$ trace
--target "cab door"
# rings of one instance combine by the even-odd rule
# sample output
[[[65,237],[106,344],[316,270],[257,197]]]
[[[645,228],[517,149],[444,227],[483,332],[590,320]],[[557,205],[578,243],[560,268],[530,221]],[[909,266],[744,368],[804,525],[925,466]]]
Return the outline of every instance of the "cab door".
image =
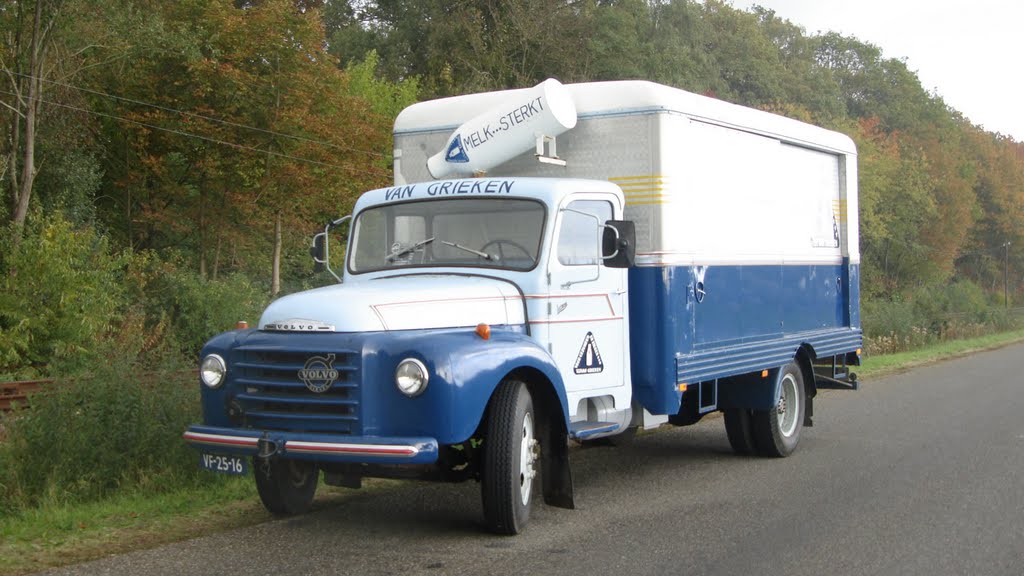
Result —
[[[629,365],[627,338],[627,270],[604,267],[601,255],[601,240],[605,222],[621,216],[621,207],[616,196],[605,194],[575,194],[564,199],[557,212],[554,243],[548,262],[547,326],[551,352],[564,379],[571,414],[575,412],[580,399],[595,396],[613,396],[616,410],[629,408],[630,396],[628,383]]]

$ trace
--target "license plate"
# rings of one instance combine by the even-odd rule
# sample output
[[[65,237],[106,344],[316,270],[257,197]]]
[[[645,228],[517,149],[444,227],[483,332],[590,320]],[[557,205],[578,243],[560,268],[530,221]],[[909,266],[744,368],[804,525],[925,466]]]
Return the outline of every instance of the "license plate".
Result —
[[[228,474],[243,475],[248,471],[247,461],[244,457],[216,454],[201,453],[200,458],[200,467],[204,469],[216,472]]]

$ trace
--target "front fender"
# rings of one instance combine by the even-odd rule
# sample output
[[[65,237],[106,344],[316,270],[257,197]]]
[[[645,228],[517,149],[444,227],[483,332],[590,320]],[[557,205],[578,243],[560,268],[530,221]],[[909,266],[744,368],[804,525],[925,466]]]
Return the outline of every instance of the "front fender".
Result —
[[[495,389],[508,374],[521,369],[533,369],[549,380],[559,401],[564,421],[568,423],[568,405],[562,379],[547,351],[523,333],[510,330],[494,329],[489,340],[484,340],[472,330],[459,330],[400,331],[384,333],[367,340],[364,349],[364,379],[378,383],[375,394],[364,394],[364,434],[393,434],[428,435],[436,438],[440,444],[459,444],[469,439],[477,429],[485,414],[488,403]],[[403,397],[393,385],[395,367],[405,358],[419,358],[427,367],[431,377],[427,389],[422,395],[412,398]]]
[[[464,347],[453,349],[449,355],[457,388],[453,397],[454,413],[465,416],[458,419],[460,425],[456,435],[466,440],[476,430],[484,416],[489,400],[497,387],[507,375],[518,370],[529,369],[540,373],[550,382],[552,390],[557,397],[565,425],[569,422],[568,403],[562,377],[549,353],[534,340],[520,332],[495,332],[487,342],[474,335],[476,342],[466,342]]]

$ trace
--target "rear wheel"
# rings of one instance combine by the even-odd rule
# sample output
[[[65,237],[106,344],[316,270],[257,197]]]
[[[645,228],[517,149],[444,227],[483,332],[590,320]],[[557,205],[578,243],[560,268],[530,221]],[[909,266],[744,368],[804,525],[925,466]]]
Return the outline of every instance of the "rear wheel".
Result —
[[[305,513],[309,510],[317,487],[319,471],[314,463],[277,458],[269,461],[254,458],[254,471],[257,489],[262,502],[267,510],[276,515],[292,515]]]
[[[798,444],[803,425],[806,400],[803,374],[798,364],[791,362],[781,369],[779,388],[779,395],[773,408],[766,411],[754,411],[752,420],[754,440],[759,454],[766,456],[784,457],[792,453]]]
[[[488,528],[497,533],[510,535],[519,533],[528,522],[534,489],[534,479],[537,475],[538,457],[540,445],[537,439],[534,408],[529,390],[524,383],[514,380],[505,380],[497,389],[491,401],[485,441],[481,487],[485,520]]]
[[[736,454],[745,455],[753,453],[755,450],[751,411],[747,409],[729,409],[724,411],[724,418],[725,426],[729,442],[733,450]]]

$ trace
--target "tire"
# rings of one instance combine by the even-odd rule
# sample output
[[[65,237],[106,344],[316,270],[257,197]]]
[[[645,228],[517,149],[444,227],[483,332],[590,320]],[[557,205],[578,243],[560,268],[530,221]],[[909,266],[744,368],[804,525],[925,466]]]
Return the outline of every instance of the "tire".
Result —
[[[759,454],[770,457],[784,457],[790,455],[796,448],[801,434],[806,406],[806,398],[803,374],[798,364],[791,362],[781,368],[779,397],[774,408],[766,411],[754,411],[752,419],[754,441]]]
[[[735,453],[739,455],[748,455],[754,453],[756,449],[754,439],[751,411],[746,409],[730,409],[724,411],[724,421],[727,434],[730,445]]]
[[[484,444],[483,468],[481,472],[481,490],[486,526],[494,532],[505,535],[519,534],[528,522],[536,482],[539,459],[536,419],[531,396],[525,384],[515,380],[506,380],[500,384],[491,400]]]
[[[264,507],[273,514],[282,516],[302,514],[310,509],[319,479],[319,471],[314,463],[276,458],[266,462],[255,457],[253,463],[257,490]]]

